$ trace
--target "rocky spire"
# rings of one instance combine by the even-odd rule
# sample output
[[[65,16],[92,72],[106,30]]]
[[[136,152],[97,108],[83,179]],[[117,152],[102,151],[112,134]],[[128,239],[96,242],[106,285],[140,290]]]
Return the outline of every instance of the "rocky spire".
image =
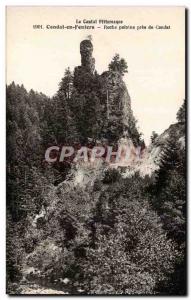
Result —
[[[88,71],[92,73],[94,73],[95,69],[95,60],[92,56],[93,48],[93,46],[90,40],[88,39],[84,40],[80,43],[81,64],[81,66],[85,68]]]

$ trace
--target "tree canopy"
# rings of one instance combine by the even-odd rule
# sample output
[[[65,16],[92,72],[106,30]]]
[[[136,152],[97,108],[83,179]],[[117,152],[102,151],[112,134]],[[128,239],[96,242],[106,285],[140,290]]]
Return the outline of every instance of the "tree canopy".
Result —
[[[115,54],[115,55],[109,65],[109,70],[112,71],[119,72],[122,76],[126,73],[128,72],[128,68],[127,63],[124,58],[120,58],[119,54]]]

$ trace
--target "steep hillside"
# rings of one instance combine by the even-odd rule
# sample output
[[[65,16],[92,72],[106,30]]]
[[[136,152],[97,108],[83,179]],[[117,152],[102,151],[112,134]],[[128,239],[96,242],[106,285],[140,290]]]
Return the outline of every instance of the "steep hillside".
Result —
[[[111,69],[100,75],[99,76],[95,70],[95,60],[92,56],[93,46],[90,40],[85,40],[81,42],[80,47],[81,59],[82,65],[75,68],[74,72],[73,89],[70,99],[68,101],[68,105],[73,114],[79,135],[80,140],[89,138],[98,139],[105,139],[109,142],[117,142],[122,137],[130,137],[137,146],[140,142],[140,135],[136,127],[136,123],[131,108],[131,101],[125,84],[123,81],[121,72],[119,70]]]
[[[185,252],[186,182],[185,127],[185,102],[177,114],[177,123],[172,125],[162,134],[154,139],[149,147],[145,148],[136,124],[131,107],[131,100],[122,78],[128,67],[124,61],[115,55],[107,70],[100,75],[95,71],[95,60],[92,56],[93,48],[91,41],[85,40],[80,44],[81,66],[75,67],[74,74],[67,68],[55,96],[50,99],[33,91],[27,92],[24,88],[13,83],[7,87],[7,208],[7,291],[11,294],[54,294],[131,295],[182,295],[186,294],[185,281]],[[104,149],[111,145],[130,149],[128,160],[123,151],[119,161],[106,160],[104,155],[98,159],[85,161],[56,161],[52,163],[45,159],[45,152],[52,144],[60,149],[56,152],[59,158],[62,145],[76,146],[78,150],[83,146],[87,146],[90,155],[94,146],[104,145]]]

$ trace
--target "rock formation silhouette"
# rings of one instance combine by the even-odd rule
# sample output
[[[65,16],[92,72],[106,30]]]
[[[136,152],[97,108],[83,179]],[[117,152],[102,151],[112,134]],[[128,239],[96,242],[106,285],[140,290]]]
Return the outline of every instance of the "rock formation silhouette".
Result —
[[[78,115],[77,116],[74,109],[73,113],[80,124],[84,123],[84,127],[89,128],[82,133],[87,138],[101,139],[103,138],[109,141],[117,141],[123,137],[131,138],[136,146],[140,141],[140,135],[136,127],[136,122],[131,107],[131,100],[125,83],[122,74],[116,70],[109,70],[104,72],[99,76],[95,69],[95,60],[92,55],[93,53],[93,44],[89,39],[85,39],[80,43],[81,65],[76,67],[74,70],[74,89],[73,98],[75,110],[78,111]],[[75,104],[82,108],[80,112],[75,105]]]

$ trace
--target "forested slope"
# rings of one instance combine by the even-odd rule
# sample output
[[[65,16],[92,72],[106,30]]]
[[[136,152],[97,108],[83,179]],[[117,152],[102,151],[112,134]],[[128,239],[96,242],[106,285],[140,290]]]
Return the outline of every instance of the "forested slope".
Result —
[[[100,76],[91,68],[87,70],[87,60],[73,73],[67,69],[56,94],[51,98],[32,90],[27,92],[24,87],[13,83],[7,86],[7,292],[12,293],[31,293],[36,290],[43,293],[54,293],[54,291],[73,294],[177,294],[182,295],[186,293],[185,286],[185,226],[186,210],[185,129],[185,101],[177,115],[177,122],[169,127],[163,134],[152,139],[152,144],[146,149],[137,127],[130,105],[130,98],[122,80],[122,76],[116,66],[120,60],[117,56],[106,73]],[[115,144],[122,137],[131,140],[135,147],[141,146],[145,153],[132,167],[128,177],[129,165],[113,167],[98,159],[96,166],[90,163],[74,164],[56,163],[50,164],[45,161],[44,154],[48,146],[69,143],[79,143],[84,146],[91,138],[91,144],[96,144],[97,140]],[[108,119],[107,94],[107,90],[111,100]],[[140,171],[148,165],[150,172]],[[82,77],[83,87],[79,89],[79,81]],[[91,55],[88,60],[92,62]]]

